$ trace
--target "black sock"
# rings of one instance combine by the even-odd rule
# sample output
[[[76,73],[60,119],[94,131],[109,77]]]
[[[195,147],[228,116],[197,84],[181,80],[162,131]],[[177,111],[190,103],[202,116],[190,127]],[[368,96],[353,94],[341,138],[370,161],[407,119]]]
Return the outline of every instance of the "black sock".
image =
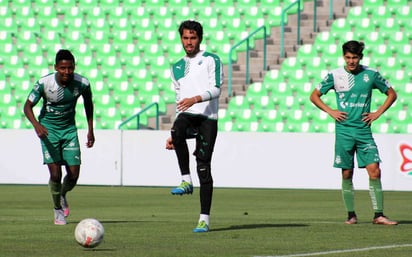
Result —
[[[350,211],[349,213],[348,211],[348,219],[351,219],[352,217],[356,217],[356,213],[354,211]]]
[[[377,212],[374,214],[374,218],[377,218],[381,216],[385,216],[383,214],[383,212]]]

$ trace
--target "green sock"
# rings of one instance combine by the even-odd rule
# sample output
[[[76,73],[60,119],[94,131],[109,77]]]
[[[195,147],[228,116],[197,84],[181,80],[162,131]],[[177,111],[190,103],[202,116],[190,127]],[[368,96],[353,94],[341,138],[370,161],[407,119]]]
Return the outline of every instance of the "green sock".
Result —
[[[67,192],[71,191],[75,186],[77,182],[78,181],[76,181],[69,179],[68,175],[66,175],[63,180],[63,182],[61,190],[61,194],[64,196],[65,196]]]
[[[354,195],[353,184],[352,179],[342,179],[342,195],[345,207],[348,213],[349,212],[354,212]]]
[[[375,212],[376,213],[383,213],[383,193],[382,189],[381,180],[379,179],[370,179],[369,182],[369,191],[372,203],[373,209]]]
[[[60,209],[61,207],[60,196],[61,198],[61,190],[62,186],[61,183],[57,182],[52,182],[54,181],[49,180],[49,188],[51,193],[54,206],[55,209]]]

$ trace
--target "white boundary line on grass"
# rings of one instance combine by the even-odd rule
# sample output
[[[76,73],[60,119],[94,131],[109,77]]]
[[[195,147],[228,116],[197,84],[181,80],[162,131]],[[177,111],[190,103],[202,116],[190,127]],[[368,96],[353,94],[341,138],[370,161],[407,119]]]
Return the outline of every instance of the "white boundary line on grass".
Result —
[[[386,249],[396,248],[405,247],[412,247],[412,244],[404,244],[400,245],[394,245],[380,246],[363,248],[359,248],[344,250],[337,250],[321,252],[308,253],[296,254],[286,255],[266,256],[253,256],[256,257],[296,257],[313,256],[324,255],[329,254],[355,252],[367,251],[371,250]]]

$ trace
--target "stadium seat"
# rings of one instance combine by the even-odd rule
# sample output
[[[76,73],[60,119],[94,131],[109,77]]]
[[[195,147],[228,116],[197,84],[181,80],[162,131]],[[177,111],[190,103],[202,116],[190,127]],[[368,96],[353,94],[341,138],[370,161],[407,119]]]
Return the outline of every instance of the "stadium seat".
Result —
[[[260,82],[256,82],[251,84],[247,87],[246,94],[248,96],[266,96],[268,95],[268,91],[267,88],[265,88],[264,84]]]
[[[353,19],[348,21],[351,23],[354,28],[354,32],[362,39],[365,37],[363,35],[372,31],[376,31],[376,26],[380,24],[376,24],[369,18],[364,18],[360,19]]]
[[[267,71],[264,76],[264,80],[265,85],[271,85],[276,84],[280,82],[284,82],[285,80],[280,70],[274,69]]]
[[[266,109],[268,110],[264,110],[260,111],[262,112],[260,119],[261,117],[261,123],[264,124],[273,124],[277,122],[282,122],[282,116],[281,116],[279,111],[272,109]]]
[[[235,122],[250,122],[257,121],[257,118],[254,112],[250,109],[229,109],[229,114]]]
[[[327,46],[331,45],[336,44],[336,42],[335,38],[330,31],[323,31],[318,33],[315,39],[314,44],[318,50],[325,48]]]
[[[349,22],[355,20],[360,20],[365,18],[369,18],[367,13],[364,7],[362,6],[354,6],[348,10],[348,12],[347,17],[346,17]]]
[[[271,97],[267,95],[264,95],[260,96],[247,96],[247,100],[249,104],[257,116],[260,116],[260,111],[264,109],[273,109],[275,108],[274,104],[271,100]]]
[[[249,104],[246,97],[242,95],[238,95],[233,97],[229,100],[228,107],[228,109],[229,111],[239,109],[243,110],[244,109],[249,109]]]
[[[363,2],[363,6],[368,7],[372,7],[382,5],[384,5],[384,0],[364,0]]]
[[[330,30],[330,31],[332,34],[337,33],[335,34],[345,33],[351,31],[352,31],[352,24],[345,18],[337,18],[339,19],[335,19],[331,25]]]

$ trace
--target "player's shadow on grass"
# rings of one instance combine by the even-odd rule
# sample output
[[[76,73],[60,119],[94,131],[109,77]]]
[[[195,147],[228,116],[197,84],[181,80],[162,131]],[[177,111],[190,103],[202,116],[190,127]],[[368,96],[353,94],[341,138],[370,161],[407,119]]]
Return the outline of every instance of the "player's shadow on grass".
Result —
[[[153,222],[151,221],[147,221],[131,220],[101,220],[100,222],[103,224],[109,224],[126,223],[132,223]],[[76,221],[72,221],[71,223],[76,223],[76,224],[80,222],[80,220]]]
[[[221,231],[236,230],[251,229],[268,228],[272,228],[291,227],[302,227],[309,226],[306,224],[246,224],[244,225],[236,225],[224,228],[211,229],[213,230],[211,231]]]
[[[400,225],[404,224],[408,224],[408,225],[412,224],[412,221],[410,220],[401,220],[399,221],[398,219],[398,224]]]

